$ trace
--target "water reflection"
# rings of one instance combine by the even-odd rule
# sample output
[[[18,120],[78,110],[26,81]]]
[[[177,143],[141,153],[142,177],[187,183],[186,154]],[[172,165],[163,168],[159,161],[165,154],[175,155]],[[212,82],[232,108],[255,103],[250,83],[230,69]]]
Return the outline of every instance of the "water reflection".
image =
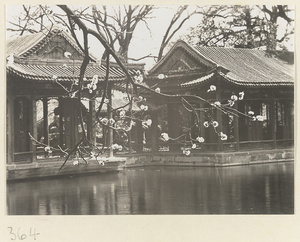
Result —
[[[7,184],[7,209],[9,215],[34,215],[38,214],[43,215],[82,215],[117,214],[290,214],[294,213],[294,182],[293,163],[273,164],[231,167],[219,168],[163,167],[155,167],[130,169],[119,173],[83,176],[54,179],[25,181]]]

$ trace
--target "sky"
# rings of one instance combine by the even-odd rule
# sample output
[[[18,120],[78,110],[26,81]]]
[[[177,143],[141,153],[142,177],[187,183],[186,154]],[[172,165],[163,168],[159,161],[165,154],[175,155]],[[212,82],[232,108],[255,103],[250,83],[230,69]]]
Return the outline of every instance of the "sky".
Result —
[[[159,5],[159,8],[155,11],[155,15],[152,19],[147,20],[149,28],[151,32],[146,28],[144,23],[140,22],[135,31],[136,34],[133,37],[132,42],[129,48],[129,57],[137,59],[143,57],[150,54],[156,56],[158,55],[159,47],[163,37],[163,35],[173,15],[176,11],[178,5]],[[23,8],[19,5],[20,6],[12,5],[7,5],[7,15],[6,22],[11,21],[23,11]],[[199,21],[199,16],[195,16],[186,22],[174,38],[175,39],[186,32],[192,26],[196,26]],[[98,42],[93,38],[90,39],[91,44],[91,48],[90,50],[93,55],[98,58],[101,58],[104,48],[99,48]],[[146,64],[145,69],[150,69],[155,63],[154,58],[149,58],[139,61]],[[7,32],[7,38],[11,38],[12,33]]]
[[[131,44],[129,48],[129,57],[137,59],[146,56],[150,54],[156,56],[158,55],[159,48],[164,34],[174,13],[175,13],[178,6],[176,5],[157,5],[158,9],[156,9],[153,15],[153,18],[147,20],[149,30],[144,23],[140,22],[135,31]],[[178,33],[174,36],[173,41],[179,38],[183,35],[187,33],[190,27],[196,26],[199,22],[201,17],[199,15],[195,15],[185,22],[185,23]],[[23,10],[22,5],[7,5],[6,18],[7,22],[13,20],[13,17],[18,16]],[[96,57],[100,59],[104,50],[101,46],[99,49],[99,44],[95,39],[91,38],[90,40],[91,46],[90,50],[92,54]],[[139,62],[145,63],[145,69],[148,70],[155,64],[154,58],[147,58],[140,61]],[[295,40],[291,39],[288,44],[288,48],[293,51],[294,45],[294,41]],[[11,33],[7,32],[7,38],[11,37]],[[54,8],[61,11],[58,7]],[[193,8],[192,4],[189,8]],[[151,31],[150,33],[149,28]]]

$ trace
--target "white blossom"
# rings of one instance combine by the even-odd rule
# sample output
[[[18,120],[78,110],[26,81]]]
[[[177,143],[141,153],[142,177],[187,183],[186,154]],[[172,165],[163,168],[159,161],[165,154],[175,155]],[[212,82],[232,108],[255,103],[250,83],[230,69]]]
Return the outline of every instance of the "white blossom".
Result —
[[[168,134],[167,133],[163,133],[162,132],[161,137],[164,141],[168,141],[170,139]]]
[[[188,156],[191,154],[191,151],[187,149],[184,149],[183,151],[183,155],[184,153],[187,157]]]
[[[92,81],[93,84],[97,84],[98,82],[98,75],[94,75]]]
[[[215,85],[211,85],[209,89],[208,88],[207,92],[213,91],[216,91],[216,86]]]
[[[79,165],[79,164],[78,160],[77,160],[73,162],[74,167],[75,165]]]
[[[208,128],[209,127],[209,123],[210,122],[206,121],[203,123],[204,127]]]
[[[66,58],[70,58],[72,54],[71,53],[66,51],[65,53],[64,51],[64,55]]]
[[[219,101],[217,101],[215,102],[214,103],[215,106],[219,106],[220,108],[221,104]]]
[[[108,119],[106,118],[102,118],[104,119],[101,119],[102,124],[107,125],[108,123]]]
[[[219,126],[217,125],[219,125],[217,121],[213,121],[212,124],[214,128],[215,126],[215,128]]]
[[[235,102],[236,101],[230,100],[228,100],[228,103],[230,107],[234,106]]]
[[[237,101],[238,99],[239,98],[235,95],[232,95],[231,98],[233,101]]]
[[[125,117],[126,113],[126,111],[125,110],[121,110],[119,115],[121,118]]]
[[[264,121],[264,117],[260,115],[257,115],[256,118],[258,121]]]
[[[252,111],[248,111],[249,116],[250,115],[254,115],[254,112]]]
[[[155,89],[155,92],[160,93],[160,91],[161,91],[159,87]]]
[[[116,121],[112,118],[110,118],[109,121],[110,125],[113,125],[115,122]]]
[[[149,127],[150,125],[151,127],[152,121],[151,119],[147,119],[146,122],[146,123]]]
[[[164,79],[165,77],[165,75],[163,74],[159,74],[158,77],[158,79]]]
[[[222,138],[220,138],[222,141],[227,140],[227,135],[222,132],[220,132],[220,137]]]
[[[199,143],[203,143],[204,142],[204,138],[203,137],[199,137],[199,135],[196,139]]]
[[[194,149],[198,146],[194,143],[194,145],[193,143],[191,148]]]
[[[148,110],[148,106],[146,105],[141,105],[140,108],[141,110],[146,111]]]

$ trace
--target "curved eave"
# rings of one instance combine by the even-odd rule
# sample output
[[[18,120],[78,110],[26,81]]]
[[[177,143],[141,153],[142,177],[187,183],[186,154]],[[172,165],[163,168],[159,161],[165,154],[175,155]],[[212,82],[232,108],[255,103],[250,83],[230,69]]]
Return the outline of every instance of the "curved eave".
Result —
[[[238,86],[253,87],[274,87],[285,86],[292,87],[294,86],[294,82],[284,81],[263,82],[252,82],[240,80],[238,80],[231,78],[226,75],[222,73],[219,73],[219,75],[223,77],[225,81],[226,81],[233,84]]]
[[[14,69],[14,68],[8,66],[7,69],[8,73],[22,78],[30,81],[45,82],[52,82],[56,81],[65,82],[73,82],[74,80],[78,80],[79,78],[78,76],[76,77],[56,76],[58,77],[54,79],[53,76],[39,75],[34,75],[26,73],[23,73]],[[119,82],[127,80],[125,75],[122,76],[116,77],[109,77],[109,81],[112,82]],[[105,78],[106,77],[99,77],[99,81],[104,82]],[[88,82],[94,77],[87,77],[86,76],[87,80],[86,82]]]
[[[215,62],[210,59],[207,58],[200,53],[193,47],[188,44],[184,41],[182,40],[178,40],[168,52],[165,56],[164,56],[149,70],[149,74],[151,75],[156,72],[165,61],[171,56],[173,51],[177,48],[181,48],[188,54],[194,57],[195,58],[204,65],[210,67],[216,67],[218,66]]]

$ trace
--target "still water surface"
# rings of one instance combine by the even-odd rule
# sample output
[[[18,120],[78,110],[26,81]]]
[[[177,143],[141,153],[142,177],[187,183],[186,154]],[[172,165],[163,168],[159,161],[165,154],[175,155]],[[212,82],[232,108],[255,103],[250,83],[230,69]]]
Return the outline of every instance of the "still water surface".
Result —
[[[90,215],[113,214],[290,214],[294,213],[294,163],[277,163],[271,164],[217,168],[200,167],[196,168],[188,167],[152,167],[128,169],[119,173],[37,180],[7,183],[7,210],[9,215]]]

